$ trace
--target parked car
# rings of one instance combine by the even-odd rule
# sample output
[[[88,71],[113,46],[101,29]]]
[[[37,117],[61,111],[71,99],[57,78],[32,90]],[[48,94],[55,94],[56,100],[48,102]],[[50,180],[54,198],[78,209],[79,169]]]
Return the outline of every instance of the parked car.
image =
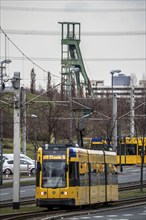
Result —
[[[20,159],[24,159],[31,163],[35,164],[35,160],[32,160],[31,158],[24,154],[20,154]],[[14,158],[14,154],[3,154],[3,160],[7,160],[12,159]]]
[[[20,159],[20,172],[24,172],[26,173],[30,172],[31,174],[35,174],[35,164],[28,161],[24,159]],[[4,161],[3,164],[3,173],[9,174],[7,175],[13,174],[14,168],[14,160],[12,159],[8,159]]]

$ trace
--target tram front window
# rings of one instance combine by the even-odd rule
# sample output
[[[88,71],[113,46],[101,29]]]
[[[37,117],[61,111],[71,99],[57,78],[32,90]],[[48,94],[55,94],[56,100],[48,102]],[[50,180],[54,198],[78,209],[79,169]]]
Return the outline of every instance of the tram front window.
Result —
[[[43,171],[42,176],[43,174],[42,181],[42,187],[53,188],[58,188],[66,187],[66,172],[65,168],[66,162],[61,160],[62,161],[54,160],[45,160],[43,163]]]

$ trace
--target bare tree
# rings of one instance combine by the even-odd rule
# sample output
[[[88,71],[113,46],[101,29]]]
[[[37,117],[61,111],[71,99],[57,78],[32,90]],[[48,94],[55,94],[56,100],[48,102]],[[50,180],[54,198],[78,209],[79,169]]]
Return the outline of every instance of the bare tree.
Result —
[[[31,72],[31,76],[30,89],[31,93],[34,94],[36,89],[36,84],[35,86],[36,81],[35,77],[36,79],[36,75],[34,71],[34,68],[32,68]]]

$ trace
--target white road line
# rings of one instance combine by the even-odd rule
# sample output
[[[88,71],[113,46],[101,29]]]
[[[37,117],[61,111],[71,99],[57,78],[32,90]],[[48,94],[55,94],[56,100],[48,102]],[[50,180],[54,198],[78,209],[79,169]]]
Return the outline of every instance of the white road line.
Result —
[[[23,190],[20,190],[20,193],[25,193],[27,191]]]
[[[10,194],[8,193],[4,193],[0,194],[0,196],[4,196]]]
[[[117,219],[118,220],[128,220],[130,219],[126,219],[124,218],[125,219],[119,218]],[[111,220],[113,220],[112,218]],[[115,220],[116,220],[116,219],[115,219]]]
[[[126,217],[133,216],[133,214],[123,214],[122,216]]]
[[[90,217],[85,217],[87,216],[83,217],[80,217],[80,219],[90,219]]]
[[[143,215],[146,216],[146,213],[139,213],[139,215]]]
[[[130,172],[139,172],[139,170],[133,170]]]
[[[95,218],[103,218],[105,216],[92,216]]]

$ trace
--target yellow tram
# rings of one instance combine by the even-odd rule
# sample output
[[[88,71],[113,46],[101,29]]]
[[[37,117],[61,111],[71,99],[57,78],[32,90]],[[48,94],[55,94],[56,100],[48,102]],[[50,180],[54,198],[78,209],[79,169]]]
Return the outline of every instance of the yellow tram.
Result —
[[[36,184],[36,205],[42,207],[47,207],[48,209],[55,206],[59,207],[62,206],[78,206],[95,204],[100,203],[105,203],[114,201],[118,200],[118,181],[117,174],[115,170],[116,158],[116,154],[115,152],[99,150],[84,149],[68,144],[64,145],[64,144],[57,145],[48,144],[43,147],[39,148],[37,154],[37,161]]]
[[[141,164],[142,160],[142,153],[144,157],[144,164],[146,164],[146,136],[145,138],[139,137],[124,137],[120,139],[117,145],[117,164],[130,165]],[[90,142],[90,148],[93,149],[102,150],[100,149],[109,150],[111,147],[112,149],[112,144],[107,144],[107,141],[101,138],[92,138]]]
[[[117,152],[117,164],[123,164],[127,165],[141,164],[142,156],[142,149],[143,147],[144,161],[145,165],[146,163],[146,138],[138,137],[125,137],[119,140],[121,141],[118,143]]]

